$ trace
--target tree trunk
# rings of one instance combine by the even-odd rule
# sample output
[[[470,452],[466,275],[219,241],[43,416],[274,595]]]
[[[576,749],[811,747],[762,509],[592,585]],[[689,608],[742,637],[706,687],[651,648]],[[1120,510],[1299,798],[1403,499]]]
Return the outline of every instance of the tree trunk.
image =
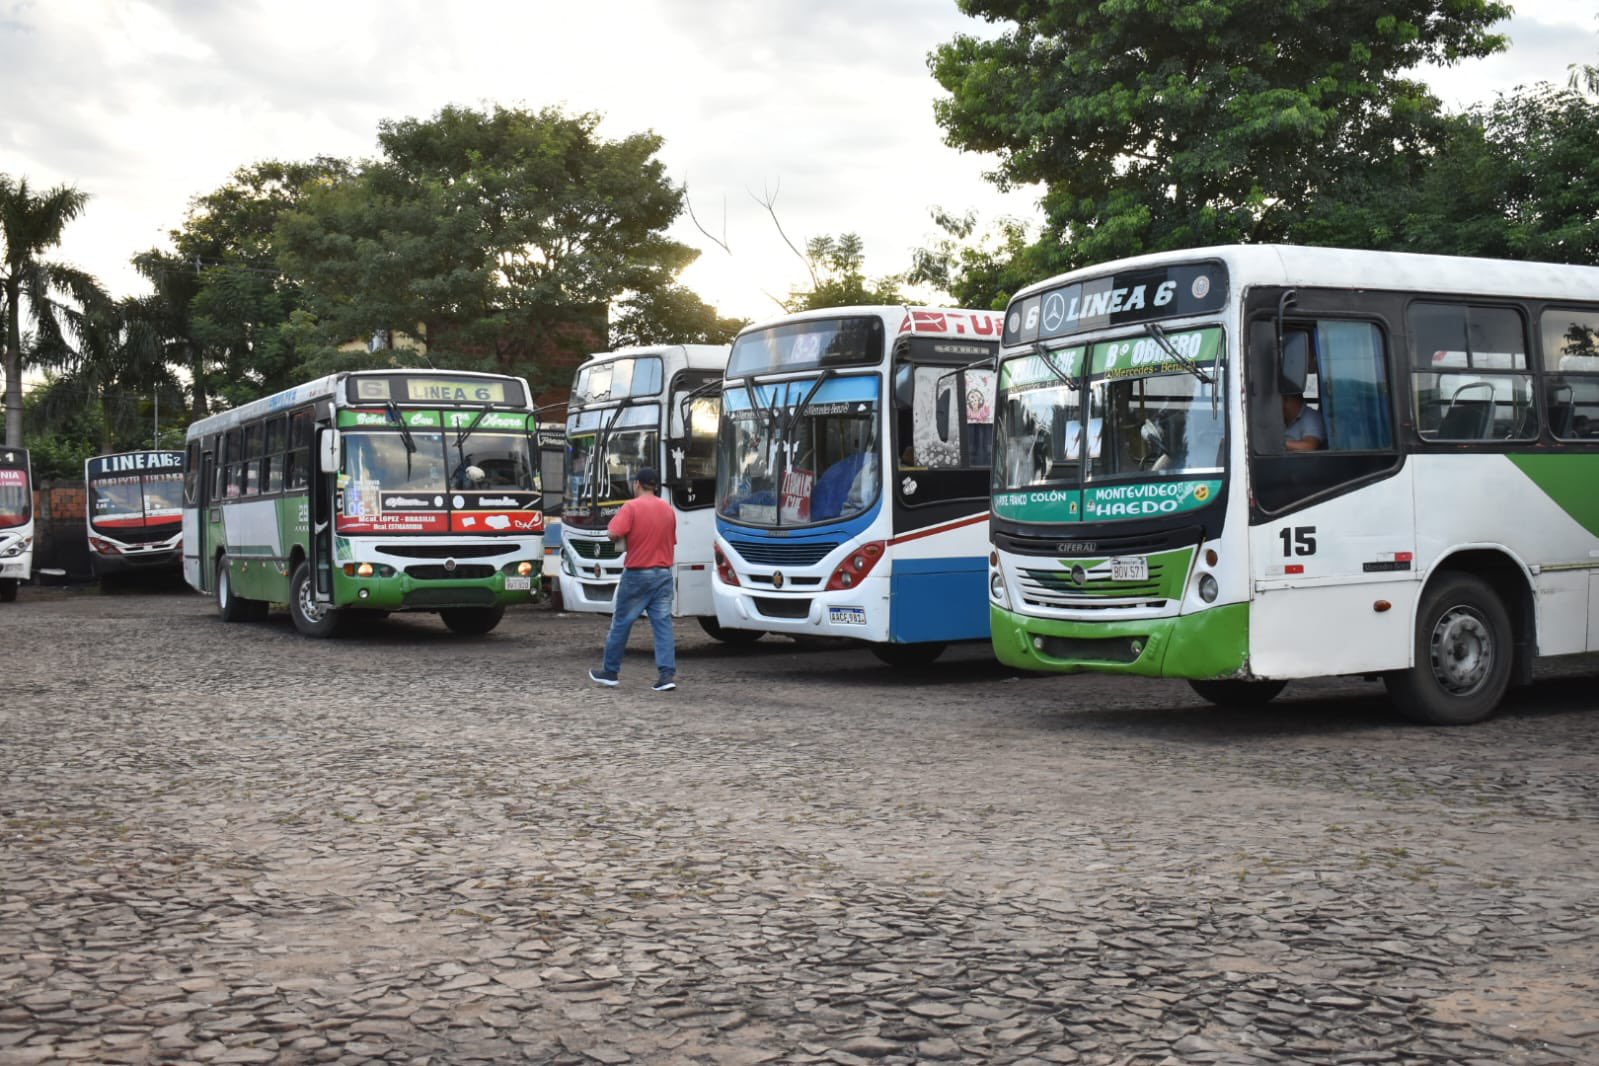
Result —
[[[193,418],[197,420],[209,416],[208,387],[204,366],[204,352],[202,347],[190,340],[187,344],[190,357],[193,402],[192,406]]]
[[[13,277],[8,279],[5,288],[6,312],[6,333],[3,359],[4,385],[4,409],[6,418],[5,447],[23,447],[23,407],[21,354],[20,307],[20,279]]]

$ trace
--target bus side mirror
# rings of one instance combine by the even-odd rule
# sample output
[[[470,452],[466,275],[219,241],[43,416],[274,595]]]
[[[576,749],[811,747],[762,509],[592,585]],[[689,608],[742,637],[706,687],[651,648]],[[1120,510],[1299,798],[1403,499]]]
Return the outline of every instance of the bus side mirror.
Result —
[[[339,464],[339,432],[335,429],[329,428],[322,431],[318,439],[318,470],[324,474],[334,474],[338,472]]]

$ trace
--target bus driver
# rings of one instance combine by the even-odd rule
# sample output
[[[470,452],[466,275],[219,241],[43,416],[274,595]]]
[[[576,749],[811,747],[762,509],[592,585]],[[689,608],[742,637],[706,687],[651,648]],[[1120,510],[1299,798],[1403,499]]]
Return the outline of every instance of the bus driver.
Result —
[[[1284,433],[1285,449],[1290,452],[1320,450],[1325,446],[1326,434],[1323,419],[1318,410],[1306,406],[1301,390],[1285,382],[1282,386],[1281,404],[1285,429]]]

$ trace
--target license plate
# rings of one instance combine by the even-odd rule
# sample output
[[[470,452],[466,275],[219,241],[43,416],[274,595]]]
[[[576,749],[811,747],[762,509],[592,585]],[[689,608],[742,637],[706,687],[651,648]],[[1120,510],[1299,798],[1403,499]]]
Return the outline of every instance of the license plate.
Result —
[[[1148,579],[1148,562],[1146,557],[1114,557],[1110,559],[1112,581],[1144,581]]]
[[[863,607],[847,606],[830,606],[829,611],[829,621],[834,624],[866,626],[867,622],[865,611]]]
[[[519,590],[526,591],[531,589],[531,576],[508,576],[505,580],[505,589],[508,591],[515,591]]]

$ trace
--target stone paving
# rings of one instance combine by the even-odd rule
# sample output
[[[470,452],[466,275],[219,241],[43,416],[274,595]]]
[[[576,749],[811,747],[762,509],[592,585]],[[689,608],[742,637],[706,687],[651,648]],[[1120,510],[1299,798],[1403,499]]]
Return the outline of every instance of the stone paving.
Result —
[[[1492,723],[1436,731],[1400,724],[1371,683],[1299,683],[1266,711],[1218,712],[1173,683],[1086,677],[1017,677],[972,646],[907,676],[854,649],[767,639],[747,649],[724,648],[679,622],[681,689],[652,693],[646,626],[639,626],[619,690],[590,686],[605,620],[528,608],[487,638],[454,638],[431,616],[396,617],[342,641],[307,642],[286,621],[224,627],[206,599],[179,593],[27,590],[0,615],[0,1063],[840,1063],[1599,1063],[1599,665],[1547,675]]]

